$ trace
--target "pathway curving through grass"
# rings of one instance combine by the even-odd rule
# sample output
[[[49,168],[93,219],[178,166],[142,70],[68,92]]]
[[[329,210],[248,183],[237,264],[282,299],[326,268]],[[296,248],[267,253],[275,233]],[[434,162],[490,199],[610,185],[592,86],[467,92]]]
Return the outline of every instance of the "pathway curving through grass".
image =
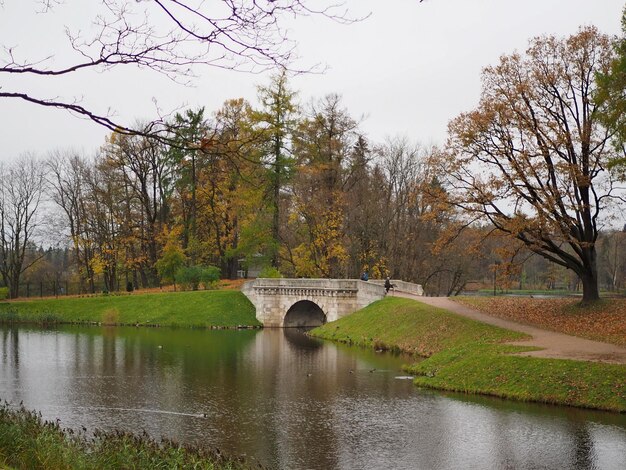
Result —
[[[522,352],[521,355],[548,358],[626,364],[626,349],[617,345],[582,338],[540,328],[493,316],[452,300],[445,297],[419,297],[408,294],[396,294],[403,297],[410,298],[423,303],[450,311],[462,316],[488,324],[530,335],[531,339],[521,341],[509,342],[508,344],[540,348],[539,350]]]

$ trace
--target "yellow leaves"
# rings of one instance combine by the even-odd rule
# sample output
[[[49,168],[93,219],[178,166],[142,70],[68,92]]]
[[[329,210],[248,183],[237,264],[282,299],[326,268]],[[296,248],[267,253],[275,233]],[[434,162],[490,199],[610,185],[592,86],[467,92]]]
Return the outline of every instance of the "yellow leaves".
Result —
[[[106,263],[99,254],[94,254],[94,255],[89,261],[90,268],[93,273],[98,276],[103,274],[105,270],[106,266]]]
[[[186,257],[180,243],[179,237],[182,232],[182,228],[177,226],[169,230],[164,227],[161,238],[166,240],[162,255],[156,263],[157,270],[163,279],[167,281],[173,281],[175,272],[179,267],[183,266],[186,261]]]
[[[344,267],[349,258],[343,228],[343,211],[338,208],[321,209],[321,213],[314,212],[312,207],[308,218],[313,221],[310,227],[309,241],[301,244],[292,251],[292,258],[296,272],[296,276],[315,277],[343,277],[345,271]]]
[[[371,278],[376,279],[382,279],[387,276],[391,275],[388,265],[388,261],[385,257],[381,257],[371,266],[369,271]]]
[[[310,249],[309,245],[305,244],[302,244],[292,250],[293,260],[295,267],[295,277],[309,277],[314,278],[322,276],[323,267],[317,266],[313,258],[313,253]]]
[[[165,249],[172,246],[179,246],[180,242],[179,241],[183,231],[183,227],[176,225],[172,227],[164,226],[161,232],[158,236],[157,239],[160,244],[165,246]]]
[[[129,256],[124,258],[123,265],[127,270],[139,270],[148,260],[147,256],[141,254],[133,257]]]

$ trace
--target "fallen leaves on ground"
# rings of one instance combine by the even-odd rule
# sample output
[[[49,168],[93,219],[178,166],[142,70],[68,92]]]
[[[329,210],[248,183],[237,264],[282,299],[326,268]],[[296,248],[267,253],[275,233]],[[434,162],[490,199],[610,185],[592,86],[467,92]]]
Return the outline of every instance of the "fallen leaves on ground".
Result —
[[[571,298],[543,299],[516,297],[462,297],[454,300],[490,315],[576,336],[610,343],[626,347],[626,299],[607,299],[592,305],[581,305],[579,300]]]

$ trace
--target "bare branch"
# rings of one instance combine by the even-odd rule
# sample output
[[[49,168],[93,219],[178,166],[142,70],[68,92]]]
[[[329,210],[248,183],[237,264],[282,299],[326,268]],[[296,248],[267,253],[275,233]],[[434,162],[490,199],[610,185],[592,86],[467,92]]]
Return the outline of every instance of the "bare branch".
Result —
[[[349,18],[342,4],[328,4],[312,8],[306,0],[221,0],[214,2],[187,0],[100,0],[92,24],[76,32],[67,27],[65,32],[74,60],[69,64],[49,53],[42,58],[20,59],[16,47],[4,45],[4,58],[0,58],[0,75],[30,75],[42,77],[58,77],[89,70],[100,72],[123,66],[134,66],[159,73],[180,84],[189,85],[201,67],[213,67],[254,73],[276,68],[287,69],[295,73],[311,72],[313,68],[295,68],[295,44],[288,36],[289,23],[299,17],[314,15],[342,23],[357,21]],[[18,98],[39,105],[67,110],[112,130],[137,134],[141,132],[114,122],[106,116],[81,106],[69,100],[37,99],[25,90],[13,93],[2,91],[0,98]],[[45,14],[54,9],[61,10],[62,0],[41,0],[39,13]]]

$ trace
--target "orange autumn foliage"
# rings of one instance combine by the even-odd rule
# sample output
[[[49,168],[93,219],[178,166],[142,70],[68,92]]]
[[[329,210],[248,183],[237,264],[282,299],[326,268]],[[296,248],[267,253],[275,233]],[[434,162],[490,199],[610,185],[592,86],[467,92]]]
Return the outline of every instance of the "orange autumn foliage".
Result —
[[[465,297],[456,300],[471,307],[493,316],[535,326],[575,336],[626,346],[626,299],[606,299],[592,307],[579,305],[580,299],[574,298],[540,299],[535,298],[505,297],[489,297],[469,298]]]

